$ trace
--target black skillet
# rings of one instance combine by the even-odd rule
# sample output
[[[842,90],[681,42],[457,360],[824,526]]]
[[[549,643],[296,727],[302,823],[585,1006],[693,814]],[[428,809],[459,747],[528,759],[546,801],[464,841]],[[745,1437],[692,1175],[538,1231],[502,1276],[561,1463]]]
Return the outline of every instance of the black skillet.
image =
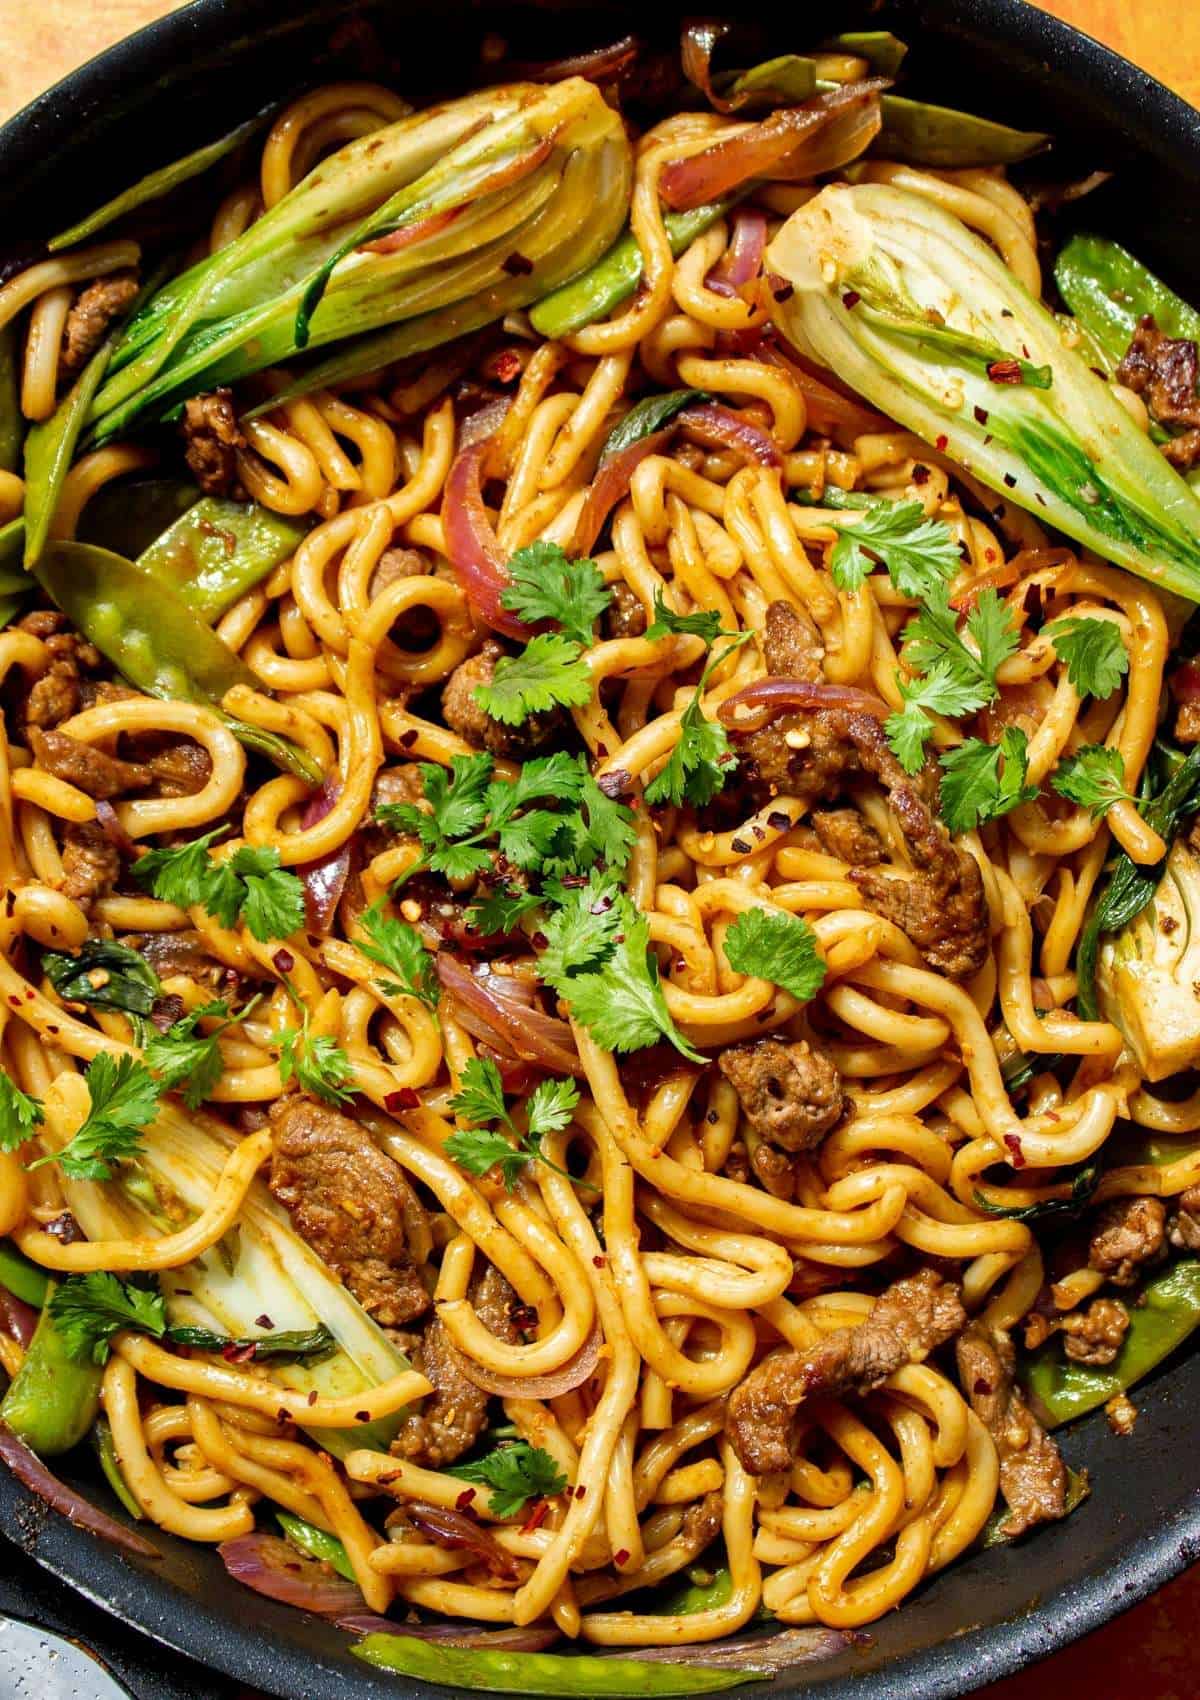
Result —
[[[471,0],[196,0],[69,76],[0,130],[0,248],[47,236],[149,169],[224,131],[268,102],[334,76],[370,77],[417,97],[463,88],[486,30],[505,33],[518,57],[545,58],[612,40],[632,28],[669,46],[683,8],[571,0],[515,7]],[[1069,1519],[1020,1544],[977,1553],[924,1587],[872,1630],[869,1645],[734,1693],[798,1695],[814,1700],[925,1700],[962,1695],[1081,1636],[1151,1592],[1200,1555],[1200,1351],[1178,1356],[1135,1394],[1140,1417],[1133,1438],[1117,1439],[1098,1414],[1064,1436],[1068,1459],[1090,1469],[1095,1492]],[[1113,183],[1085,203],[1087,221],[1121,239],[1194,299],[1200,300],[1200,115],[1140,71],[1094,42],[1019,0],[897,0],[874,11],[862,6],[789,7],[768,1],[754,14],[772,51],[801,48],[817,34],[863,24],[891,25],[911,44],[909,88],[930,98],[1057,134],[1054,170],[1065,176],[1101,166],[1116,169]],[[348,1637],[311,1618],[252,1595],[227,1578],[215,1552],[153,1532],[161,1563],[134,1563],[40,1508],[6,1473],[0,1473],[0,1528],[40,1565],[115,1617],[116,1661],[146,1700],[167,1700],[185,1690],[152,1672],[172,1662],[148,1647],[142,1663],[128,1628],[285,1700],[417,1700],[418,1686],[370,1672],[347,1653]],[[30,1568],[23,1582],[61,1627],[69,1594]],[[76,1479],[112,1508],[81,1458]],[[189,1690],[210,1700],[226,1684],[200,1678]],[[97,1637],[101,1616],[81,1605],[83,1633]]]

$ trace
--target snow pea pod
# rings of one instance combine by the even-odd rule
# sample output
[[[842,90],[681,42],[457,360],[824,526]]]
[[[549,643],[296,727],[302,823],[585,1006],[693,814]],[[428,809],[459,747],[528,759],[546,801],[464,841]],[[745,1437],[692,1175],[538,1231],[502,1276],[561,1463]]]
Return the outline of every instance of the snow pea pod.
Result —
[[[339,1574],[351,1582],[356,1580],[355,1572],[343,1544],[338,1538],[291,1514],[279,1511],[276,1516],[286,1538],[301,1552],[326,1563]]]
[[[21,464],[21,452],[24,429],[20,404],[18,347],[15,322],[10,322],[0,333],[0,470],[15,472]]]
[[[88,502],[82,513],[77,530],[77,540],[107,549],[131,559],[137,558],[169,527],[199,500],[199,490],[191,480],[171,478],[153,478],[133,481],[124,480],[105,485]]]
[[[102,1471],[113,1492],[126,1511],[137,1521],[144,1521],[144,1514],[124,1479],[108,1419],[102,1415],[96,1419],[91,1431],[91,1441]]]
[[[708,1581],[688,1581],[658,1597],[656,1601],[656,1610],[665,1616],[690,1615],[717,1609],[727,1604],[731,1596],[732,1588],[731,1573],[727,1565],[722,1565],[710,1572]]]
[[[26,439],[24,450],[25,491],[24,562],[30,570],[45,547],[51,521],[88,412],[106,370],[117,338],[111,334],[87,363],[71,390],[50,417],[33,425]]]
[[[49,1278],[44,1271],[27,1259],[7,1240],[0,1240],[0,1284],[15,1296],[35,1308],[40,1309],[45,1305],[50,1287]]]
[[[1063,300],[1112,370],[1124,357],[1140,318],[1152,314],[1160,330],[1169,337],[1200,341],[1200,312],[1184,301],[1122,246],[1106,238],[1081,232],[1071,237],[1059,254],[1055,267],[1055,280]]]
[[[676,1668],[669,1665],[596,1657],[462,1648],[398,1635],[370,1634],[350,1649],[357,1657],[374,1666],[423,1681],[465,1691],[524,1695],[583,1696],[590,1700],[629,1696],[685,1696],[730,1688],[747,1681],[765,1680],[768,1672],[756,1670],[721,1670],[690,1664]]]
[[[908,51],[907,45],[888,30],[843,32],[822,42],[820,51],[845,53],[865,59],[876,75],[895,77]]]
[[[43,1310],[25,1358],[0,1405],[0,1417],[40,1458],[50,1457],[69,1450],[86,1435],[98,1415],[102,1367],[93,1363],[78,1363],[69,1353],[48,1304]]]
[[[1052,1338],[1031,1357],[1022,1374],[1036,1415],[1048,1426],[1058,1426],[1091,1411],[1144,1378],[1200,1325],[1200,1259],[1183,1259],[1145,1281],[1129,1308],[1130,1325],[1115,1362],[1107,1369],[1093,1368],[1064,1359],[1058,1339]]]
[[[259,506],[206,495],[186,510],[138,556],[137,565],[180,596],[207,624],[219,618],[234,602],[293,554],[308,529],[307,525]]]
[[[642,255],[632,234],[627,232],[587,271],[542,299],[529,312],[530,321],[539,334],[551,339],[567,336],[603,317],[633,294],[643,274]],[[678,256],[694,238],[710,227],[742,197],[738,193],[681,213],[666,214],[664,224],[673,255]]]
[[[268,108],[216,140],[148,174],[52,239],[48,244],[49,252],[57,252],[86,240],[121,217],[147,203],[158,199],[207,170],[238,148],[262,127],[269,113]]]
[[[1047,133],[1022,131],[970,114],[888,93],[881,96],[882,128],[868,151],[874,155],[906,163],[941,168],[965,168],[1017,163],[1044,149],[1051,140]]]

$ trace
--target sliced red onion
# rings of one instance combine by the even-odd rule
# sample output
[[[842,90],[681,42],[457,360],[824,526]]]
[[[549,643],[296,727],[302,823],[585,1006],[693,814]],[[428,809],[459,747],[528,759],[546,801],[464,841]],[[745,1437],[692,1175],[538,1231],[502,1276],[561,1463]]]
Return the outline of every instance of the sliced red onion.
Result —
[[[599,468],[577,520],[571,553],[579,557],[588,556],[612,510],[628,492],[634,471],[641,462],[664,448],[678,427],[682,415],[678,415],[669,425],[638,440],[619,452]]]
[[[0,1285],[0,1329],[25,1349],[29,1346],[38,1322],[38,1311]]]
[[[459,429],[459,446],[463,449],[494,436],[512,405],[510,397],[497,397],[485,403],[461,422]]]
[[[547,83],[578,77],[596,83],[607,81],[616,76],[634,60],[642,49],[639,39],[631,33],[608,46],[549,62],[511,62],[495,69],[503,74],[503,80]]]
[[[789,345],[784,352],[777,346],[778,330],[773,338],[765,338],[755,352],[755,357],[786,370],[804,396],[809,429],[845,440],[886,429],[888,422],[880,415],[874,413],[839,387],[831,374],[818,375],[807,367],[800,356]]]
[[[705,285],[710,291],[731,297],[743,294],[746,286],[758,277],[761,271],[767,231],[766,214],[757,209],[740,207],[735,215],[732,238],[725,254],[705,279]]]
[[[501,164],[473,190],[471,203],[437,212],[365,245],[356,251],[383,254],[392,254],[438,234],[451,225],[467,211],[469,206],[483,196],[511,186],[539,168],[549,156],[554,145],[554,136],[547,136],[533,146]]]
[[[298,866],[295,871],[303,883],[307,927],[314,932],[325,933],[330,928],[352,867],[354,851],[353,839],[348,839],[342,845],[316,860]],[[330,775],[309,801],[301,817],[301,830],[312,828],[331,813],[341,793],[341,781],[337,775]]]
[[[622,1650],[621,1658],[646,1662],[663,1662],[682,1665],[692,1664],[721,1669],[750,1670],[777,1673],[800,1663],[830,1658],[852,1646],[868,1643],[871,1637],[856,1632],[814,1627],[788,1629],[772,1635],[745,1636],[713,1642]]]
[[[489,1369],[460,1354],[459,1366],[468,1379],[483,1390],[507,1398],[551,1399],[579,1387],[592,1375],[599,1358],[601,1335],[598,1324],[594,1324],[589,1336],[567,1362],[557,1371],[535,1376],[509,1376]]]
[[[561,1638],[561,1632],[553,1626],[485,1630],[458,1623],[416,1624],[386,1618],[370,1613],[352,1613],[337,1620],[335,1627],[357,1634],[384,1633],[468,1648],[488,1648],[499,1651],[541,1652],[556,1644]]]
[[[841,169],[863,153],[879,133],[882,123],[879,93],[888,86],[886,79],[871,79],[844,86],[821,97],[830,116],[828,122],[775,165],[770,172],[772,180],[805,181],[828,172]]]
[[[741,455],[748,461],[774,470],[782,468],[782,456],[777,446],[764,430],[718,404],[704,404],[686,408],[676,417],[675,424],[704,446],[729,449]]]
[[[404,1507],[405,1515],[417,1529],[444,1549],[469,1551],[485,1565],[491,1574],[507,1580],[517,1580],[520,1574],[519,1566],[514,1556],[501,1547],[489,1529],[464,1511],[417,1501],[406,1501]]]
[[[23,1485],[53,1509],[65,1516],[76,1527],[87,1530],[132,1556],[158,1560],[162,1555],[152,1543],[101,1511],[51,1473],[37,1455],[0,1419],[0,1458]]]
[[[1192,659],[1181,664],[1171,677],[1170,685],[1172,694],[1180,704],[1193,703],[1200,699],[1200,665]]]
[[[882,699],[855,687],[820,681],[812,682],[789,678],[769,676],[746,687],[721,705],[718,711],[719,719],[736,734],[757,731],[778,713],[795,708],[814,710],[835,707],[868,714],[880,720],[886,719],[892,711]]]
[[[662,201],[672,210],[687,210],[721,198],[753,178],[768,176],[779,162],[795,151],[804,139],[817,133],[831,118],[823,104],[811,103],[806,105],[784,108],[693,155],[669,163],[660,173],[659,190]]]
[[[229,1574],[248,1588],[271,1599],[326,1617],[337,1617],[364,1606],[362,1594],[355,1584],[332,1573],[320,1562],[301,1554],[283,1538],[256,1531],[220,1544],[218,1552]]]
[[[502,606],[501,597],[510,580],[507,567],[485,508],[482,495],[482,473],[490,440],[482,439],[461,450],[451,468],[445,488],[441,515],[448,556],[464,593],[478,615],[493,629],[525,642],[533,635],[531,628]]]
[[[122,855],[129,858],[137,857],[140,853],[139,846],[122,825],[111,802],[105,799],[98,799],[95,805],[96,820],[107,838]]]
[[[483,966],[475,974],[446,952],[437,953],[437,970],[442,986],[454,1000],[464,1027],[501,1051],[508,1049],[515,1058],[544,1068],[556,1074],[581,1074],[582,1067],[568,1023],[546,1014],[537,1003],[534,988]]]

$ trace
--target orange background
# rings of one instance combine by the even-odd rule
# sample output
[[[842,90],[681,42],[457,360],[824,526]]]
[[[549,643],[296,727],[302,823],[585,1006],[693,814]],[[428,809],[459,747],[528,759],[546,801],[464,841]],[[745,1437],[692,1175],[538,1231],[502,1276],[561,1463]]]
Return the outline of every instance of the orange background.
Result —
[[[1200,1571],[1199,1567],[1085,1641],[1024,1674],[988,1688],[979,1700],[1050,1700],[1084,1694],[1100,1700],[1195,1700],[1200,1691],[1200,1655],[1194,1639],[1200,1616]],[[0,0],[0,120],[6,117],[58,77],[114,41],[173,8],[170,0]],[[1044,8],[1101,39],[1200,105],[1200,0],[1055,0]]]

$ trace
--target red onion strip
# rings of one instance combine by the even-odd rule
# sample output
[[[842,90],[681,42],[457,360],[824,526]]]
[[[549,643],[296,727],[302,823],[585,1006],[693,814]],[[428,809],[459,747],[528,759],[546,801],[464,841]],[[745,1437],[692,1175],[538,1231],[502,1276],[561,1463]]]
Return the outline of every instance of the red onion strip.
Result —
[[[634,471],[641,462],[664,448],[677,428],[679,421],[678,415],[669,425],[644,437],[620,451],[598,469],[578,518],[570,553],[581,557],[589,554],[612,510],[628,492]]]
[[[533,635],[531,628],[502,606],[501,597],[509,582],[507,567],[484,506],[482,494],[482,470],[491,439],[477,440],[461,451],[452,466],[446,484],[441,513],[447,552],[462,590],[477,613],[493,629],[525,642]]]
[[[605,81],[615,76],[636,58],[641,49],[640,40],[631,33],[608,46],[549,62],[511,62],[503,67],[504,80],[546,83],[577,77],[593,82]]]
[[[740,454],[748,461],[774,470],[782,467],[782,457],[777,445],[762,429],[717,404],[704,404],[686,408],[676,417],[675,424],[705,446],[730,449]]]
[[[228,1573],[245,1586],[266,1597],[323,1616],[339,1616],[364,1605],[362,1594],[355,1584],[331,1574],[320,1562],[301,1554],[283,1538],[256,1531],[220,1544],[218,1551]]]
[[[665,1662],[682,1665],[693,1664],[714,1668],[776,1673],[803,1662],[829,1658],[860,1642],[869,1641],[870,1637],[823,1627],[785,1630],[773,1635],[747,1635],[716,1642],[685,1646],[653,1647],[622,1651],[623,1658],[644,1662]]]
[[[779,162],[795,152],[800,143],[830,122],[832,114],[821,104],[780,109],[758,124],[753,124],[695,154],[669,163],[660,173],[659,190],[662,201],[672,210],[685,210],[722,197],[752,178],[767,176]]]
[[[594,1325],[589,1336],[572,1356],[559,1370],[538,1376],[518,1377],[494,1372],[460,1354],[458,1363],[464,1374],[482,1390],[507,1398],[550,1399],[577,1388],[592,1375],[599,1358],[601,1335],[598,1325]]]
[[[488,970],[474,975],[447,952],[438,952],[437,969],[440,982],[456,1003],[463,1025],[498,1048],[510,1050],[518,1058],[560,1074],[579,1074],[582,1067],[567,1023],[547,1015],[537,1006],[532,993],[522,994],[516,981]],[[487,1032],[480,1034],[471,1022],[484,1022]]]
[[[488,1528],[463,1511],[418,1501],[405,1501],[405,1514],[415,1527],[444,1549],[470,1551],[496,1576],[511,1580],[518,1579],[520,1572],[516,1559],[499,1545]]]
[[[307,925],[314,932],[323,933],[329,930],[350,873],[353,855],[353,840],[349,839],[339,847],[329,852],[323,857],[297,867],[295,871],[303,883]],[[301,817],[301,828],[305,830],[317,824],[333,810],[342,790],[339,776],[330,775],[309,801]]]
[[[719,719],[736,734],[757,731],[780,711],[795,708],[814,710],[835,707],[868,714],[880,720],[887,718],[893,711],[882,699],[855,687],[820,681],[811,682],[781,677],[768,677],[755,682],[725,701],[718,710]]]
[[[23,1348],[28,1347],[35,1331],[38,1320],[38,1311],[5,1288],[0,1286],[0,1329]]]
[[[831,116],[829,122],[773,167],[770,174],[773,181],[805,181],[827,172],[840,169],[860,156],[875,138],[883,124],[878,95],[888,85],[885,79],[875,79],[845,86],[822,97]]]
[[[132,838],[124,828],[118,818],[111,802],[105,799],[98,799],[95,806],[96,821],[108,839],[123,857],[135,858],[141,854],[141,848]]]
[[[31,1449],[13,1433],[6,1423],[0,1420],[0,1458],[23,1485],[53,1509],[65,1516],[76,1527],[87,1530],[132,1556],[158,1560],[162,1555],[152,1543],[101,1511],[51,1473]]]
[[[767,227],[766,215],[761,210],[750,208],[739,208],[734,217],[733,231],[728,250],[706,281],[707,287],[725,286],[734,294],[742,294],[746,286],[756,279],[761,271],[766,241]]]

